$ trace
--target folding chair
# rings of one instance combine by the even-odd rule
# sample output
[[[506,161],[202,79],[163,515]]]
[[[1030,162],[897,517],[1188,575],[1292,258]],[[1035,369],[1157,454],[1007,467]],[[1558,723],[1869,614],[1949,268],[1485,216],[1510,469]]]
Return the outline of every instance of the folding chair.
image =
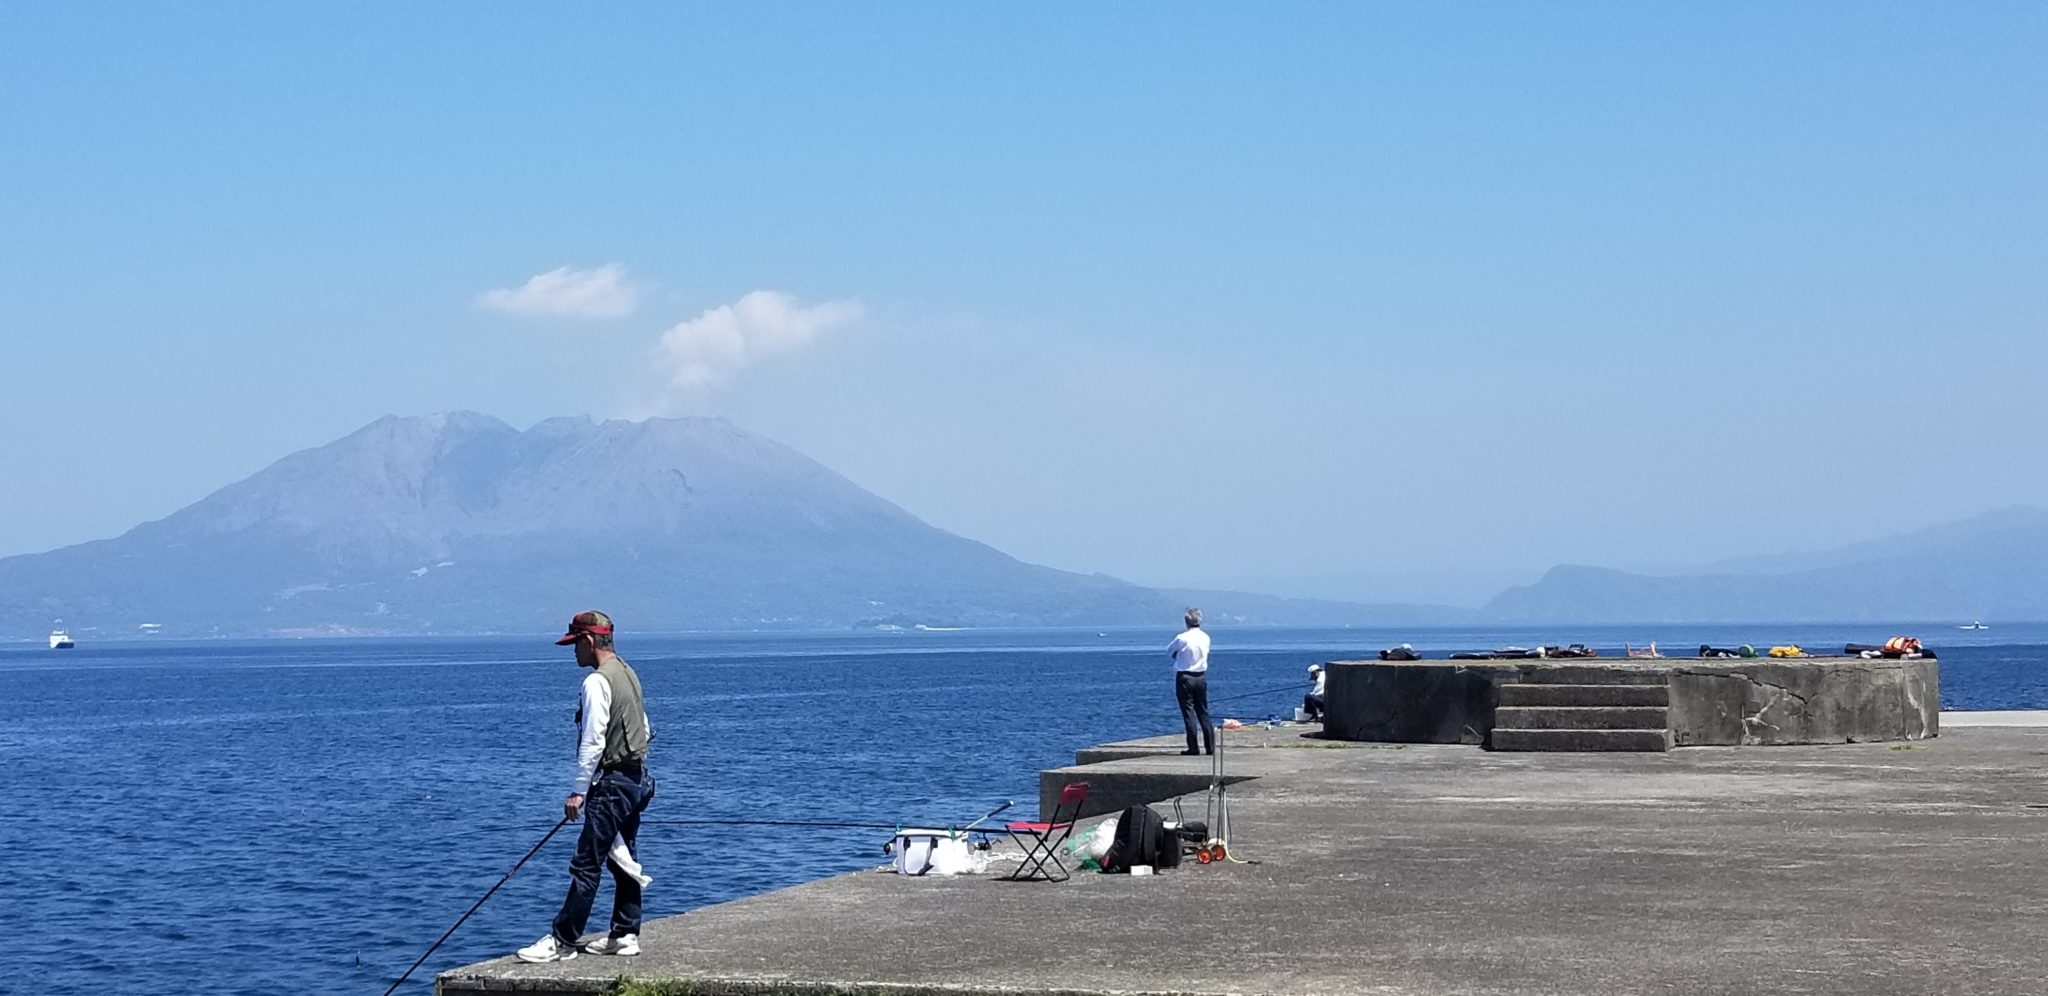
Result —
[[[1014,841],[1024,848],[1025,856],[1017,869],[1006,878],[1012,881],[1038,880],[1064,881],[1070,877],[1058,854],[1058,849],[1070,835],[1089,787],[1087,782],[1070,782],[1063,787],[1049,822],[1010,822],[1005,828]]]

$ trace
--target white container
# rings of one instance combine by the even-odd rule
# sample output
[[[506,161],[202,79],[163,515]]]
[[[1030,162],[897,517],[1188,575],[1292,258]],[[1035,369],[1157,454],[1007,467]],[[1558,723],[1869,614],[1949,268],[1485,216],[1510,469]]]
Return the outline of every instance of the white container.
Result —
[[[1153,866],[1147,865],[1134,865],[1129,868],[1129,874],[1133,876],[1150,876],[1154,874],[1154,870]]]
[[[892,853],[892,865],[898,874],[917,876],[926,875],[954,875],[978,871],[971,848],[964,836],[940,829],[905,829],[891,840],[887,848]]]
[[[1308,713],[1304,708],[1296,707],[1294,711],[1294,722],[1307,722],[1311,719]]]

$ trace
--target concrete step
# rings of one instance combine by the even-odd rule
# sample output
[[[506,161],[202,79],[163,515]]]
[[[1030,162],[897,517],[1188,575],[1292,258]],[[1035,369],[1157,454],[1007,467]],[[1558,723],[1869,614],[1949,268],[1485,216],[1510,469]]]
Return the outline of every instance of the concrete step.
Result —
[[[1669,685],[1583,685],[1561,684],[1507,684],[1498,687],[1498,704],[1503,706],[1668,706]]]
[[[1597,730],[1563,729],[1504,729],[1496,726],[1492,732],[1490,748],[1496,751],[1615,751],[1662,752],[1670,750],[1673,744],[1669,729]]]
[[[1625,664],[1621,659],[1608,664],[1517,661],[1512,663],[1531,665],[1521,676],[1523,683],[1606,685],[1658,685],[1669,684],[1669,665]]]
[[[1661,706],[1502,706],[1495,710],[1495,727],[1522,730],[1631,730],[1662,729],[1668,727],[1668,708]]]
[[[1201,793],[1211,785],[1213,775],[1208,763],[1212,758],[1173,756],[1170,761],[1130,762],[1105,766],[1101,764],[1044,770],[1040,774],[1039,819],[1049,819],[1065,786],[1070,782],[1087,782],[1090,787],[1080,807],[1080,818],[1119,812],[1130,805],[1160,803],[1177,797]],[[1249,780],[1256,776],[1226,774],[1223,781],[1227,785]],[[1201,806],[1201,799],[1196,799],[1193,804],[1198,811]]]

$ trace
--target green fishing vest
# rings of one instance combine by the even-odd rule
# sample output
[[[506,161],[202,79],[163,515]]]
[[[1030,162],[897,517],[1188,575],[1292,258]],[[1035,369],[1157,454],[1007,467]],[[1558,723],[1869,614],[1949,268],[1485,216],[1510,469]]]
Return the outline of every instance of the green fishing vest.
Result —
[[[628,761],[644,762],[648,754],[648,726],[644,710],[641,686],[637,675],[623,659],[613,656],[607,658],[595,669],[610,685],[611,699],[603,753],[600,760],[600,767],[612,767]]]

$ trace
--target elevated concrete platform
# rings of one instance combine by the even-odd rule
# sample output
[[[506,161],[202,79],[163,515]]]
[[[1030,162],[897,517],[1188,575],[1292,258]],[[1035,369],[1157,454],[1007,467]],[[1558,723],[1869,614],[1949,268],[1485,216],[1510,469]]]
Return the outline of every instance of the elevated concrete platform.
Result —
[[[1508,660],[1336,661],[1328,669],[1328,730],[1333,737],[1358,741],[1473,744],[1501,750],[1667,750],[1674,746],[1751,746],[1921,740],[1939,734],[1939,663],[1934,659],[1804,658],[1705,658]]]
[[[1937,741],[1628,754],[1506,754],[1452,745],[1352,745],[1327,749],[1286,730],[1227,735],[1233,772],[1257,776],[1230,789],[1236,853],[1256,863],[1186,867],[1149,878],[1083,874],[1064,884],[852,873],[647,924],[639,959],[594,958],[534,967],[504,959],[444,973],[440,993],[607,993],[622,973],[694,994],[1074,994],[1380,994],[1384,996],[1507,996],[1511,994],[1812,994],[1816,996],[2020,995],[2041,993],[2048,955],[2038,936],[2048,897],[2048,793],[2040,771],[2048,739],[2032,726],[1978,727],[1957,723]],[[1206,758],[1131,758],[1084,766],[1090,776]]]
[[[1067,783],[1086,782],[1091,786],[1079,814],[1083,818],[1115,813],[1133,804],[1146,804],[1206,791],[1216,772],[1212,756],[1184,756],[1185,735],[1177,734],[1114,743],[1075,752],[1077,765],[1041,771],[1039,814],[1050,814]],[[1225,759],[1223,783],[1232,785],[1269,773],[1273,756],[1262,750],[1365,747],[1327,739],[1320,724],[1287,724],[1275,727],[1255,726],[1218,733]]]

